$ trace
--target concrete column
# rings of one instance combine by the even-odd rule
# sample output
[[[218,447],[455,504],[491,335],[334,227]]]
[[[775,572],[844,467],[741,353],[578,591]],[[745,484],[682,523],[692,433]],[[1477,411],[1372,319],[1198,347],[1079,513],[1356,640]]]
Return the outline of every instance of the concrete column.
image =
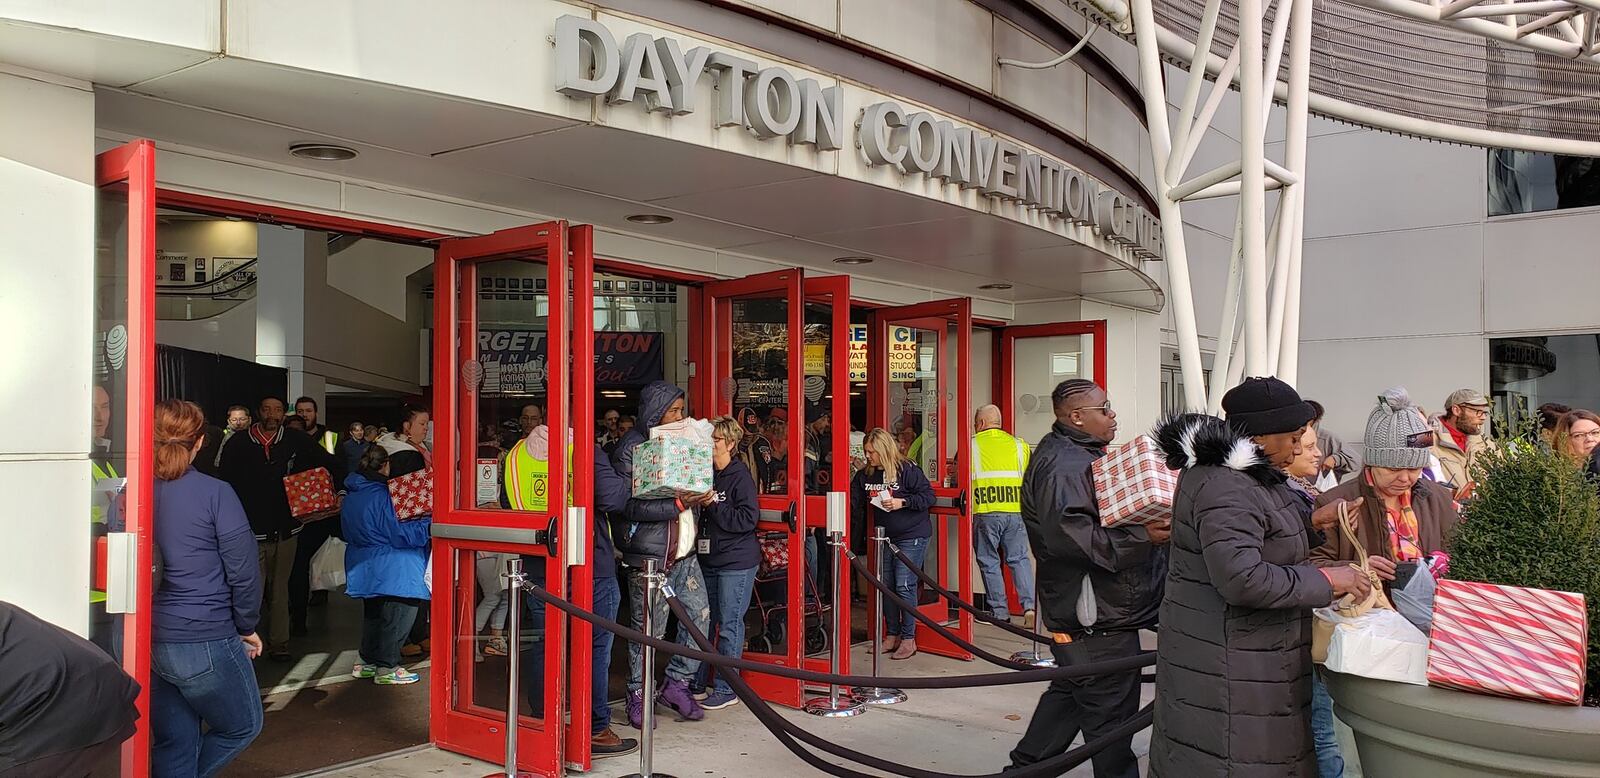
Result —
[[[327,284],[327,238],[325,233],[270,225],[260,225],[257,238],[258,271],[257,286],[256,361],[262,364],[281,366],[289,369],[285,400],[292,412],[292,402],[299,396],[310,396],[317,401],[319,408],[325,408],[325,378],[320,372],[311,372],[312,363],[307,358],[308,312],[314,310],[313,293]]]
[[[5,236],[8,258],[0,263],[0,364],[0,406],[9,410],[5,433],[0,435],[0,491],[7,503],[0,520],[0,597],[74,632],[87,635],[91,552],[90,512],[91,344],[95,304],[96,192],[94,185],[94,98],[89,84],[49,75],[0,68],[0,184],[0,234]],[[121,413],[113,413],[113,423],[122,423]]]

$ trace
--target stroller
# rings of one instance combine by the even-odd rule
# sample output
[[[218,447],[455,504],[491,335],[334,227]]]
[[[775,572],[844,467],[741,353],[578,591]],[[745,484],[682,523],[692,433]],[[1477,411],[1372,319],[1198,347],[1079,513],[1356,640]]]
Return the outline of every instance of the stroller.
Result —
[[[789,558],[788,534],[782,531],[757,533],[761,551],[761,560],[754,583],[751,606],[746,615],[746,651],[770,654],[784,654],[787,611],[787,585]],[[807,570],[804,579],[804,646],[806,655],[817,655],[827,651],[830,644],[829,634],[824,625],[832,606],[822,604],[812,571]]]

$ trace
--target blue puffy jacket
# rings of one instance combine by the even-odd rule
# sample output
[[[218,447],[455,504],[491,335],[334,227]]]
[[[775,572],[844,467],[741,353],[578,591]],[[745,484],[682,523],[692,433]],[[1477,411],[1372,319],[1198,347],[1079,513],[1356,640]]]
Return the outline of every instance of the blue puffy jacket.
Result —
[[[386,483],[360,474],[351,474],[346,480],[347,494],[341,507],[341,522],[347,544],[345,558],[348,596],[359,598],[387,596],[429,600],[430,594],[424,580],[424,573],[428,558],[431,517],[421,517],[401,523],[396,516]]]

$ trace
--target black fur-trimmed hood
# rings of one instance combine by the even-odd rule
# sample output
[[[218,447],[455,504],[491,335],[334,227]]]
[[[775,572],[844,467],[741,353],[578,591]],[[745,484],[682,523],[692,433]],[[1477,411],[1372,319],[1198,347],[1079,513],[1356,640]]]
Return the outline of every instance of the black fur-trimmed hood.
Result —
[[[1237,431],[1223,419],[1205,414],[1188,413],[1165,417],[1153,428],[1151,435],[1166,458],[1166,464],[1170,469],[1183,470],[1198,466],[1221,466],[1247,474],[1264,484],[1281,482],[1286,478],[1281,471],[1271,466],[1259,446],[1252,440]]]

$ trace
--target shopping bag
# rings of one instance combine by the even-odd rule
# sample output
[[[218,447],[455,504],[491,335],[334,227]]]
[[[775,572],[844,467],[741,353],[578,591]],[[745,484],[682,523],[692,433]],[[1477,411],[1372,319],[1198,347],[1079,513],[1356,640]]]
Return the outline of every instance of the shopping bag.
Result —
[[[1418,562],[1418,568],[1402,587],[1391,587],[1390,595],[1396,610],[1426,636],[1430,631],[1433,619],[1434,602],[1437,584],[1433,574],[1425,564]]]
[[[431,515],[433,508],[433,472],[430,467],[388,480],[387,484],[397,518],[401,521],[405,521]]]
[[[1396,610],[1373,608],[1358,616],[1348,618],[1331,607],[1314,611],[1318,623],[1328,623],[1332,627],[1322,664],[1328,670],[1382,680],[1427,686],[1428,637]]]
[[[1358,561],[1349,565],[1368,577],[1371,587],[1366,597],[1358,601],[1352,594],[1345,595],[1330,608],[1321,610],[1330,611],[1346,619],[1355,619],[1375,608],[1393,610],[1392,605],[1383,592],[1380,580],[1370,566],[1367,553],[1355,533],[1346,502],[1340,501],[1338,505],[1338,522],[1341,530],[1350,541],[1356,552]],[[1335,621],[1319,617],[1313,619],[1313,631],[1312,656],[1314,663],[1325,663],[1336,627]]]
[[[1437,583],[1427,676],[1431,685],[1493,695],[1572,705],[1583,703],[1588,629],[1586,602],[1582,594],[1445,579]]]
[[[1150,437],[1142,435],[1094,461],[1092,467],[1099,516],[1103,526],[1110,527],[1126,524],[1150,524],[1170,521],[1172,505],[1179,473],[1166,467],[1165,456]]]
[[[334,491],[330,473],[326,468],[318,467],[305,471],[284,476],[283,483],[290,510],[291,516],[303,522],[314,520],[320,514],[333,510],[338,504]]]
[[[310,562],[310,588],[315,591],[335,591],[346,584],[345,554],[347,543],[336,537],[329,537],[313,556]]]

